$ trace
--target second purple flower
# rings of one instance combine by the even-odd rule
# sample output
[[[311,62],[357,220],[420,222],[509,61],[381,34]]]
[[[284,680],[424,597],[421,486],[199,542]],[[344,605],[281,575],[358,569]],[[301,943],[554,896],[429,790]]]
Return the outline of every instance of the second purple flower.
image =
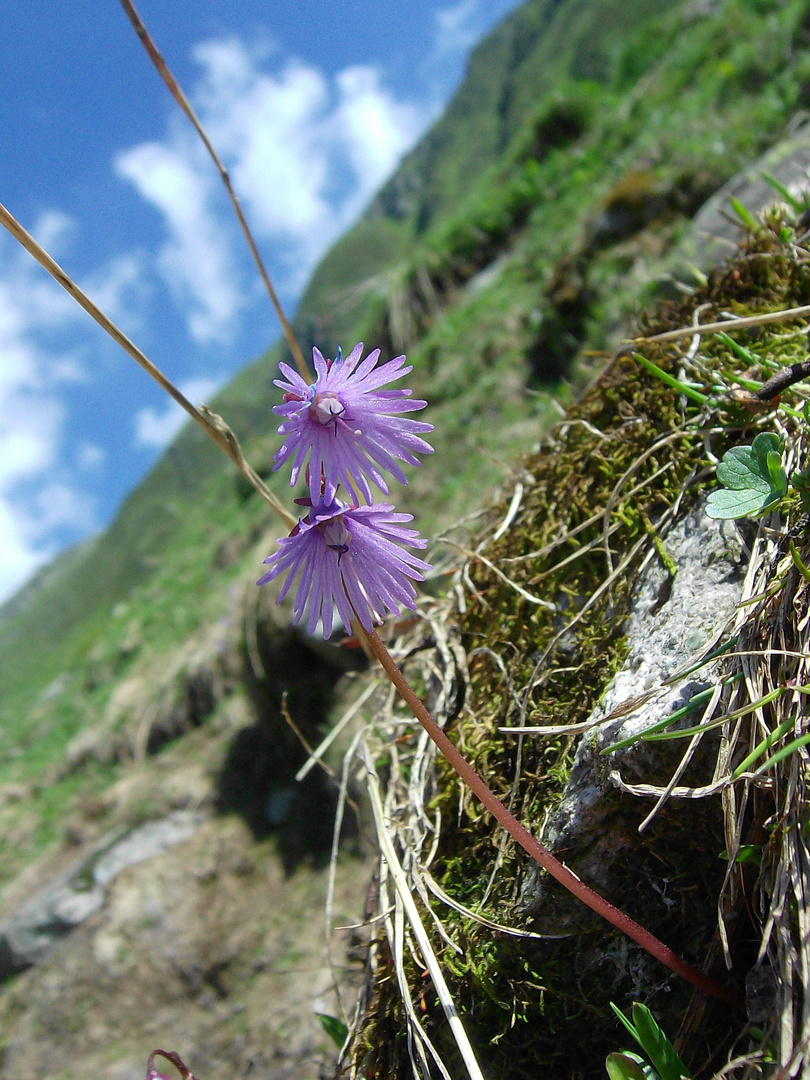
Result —
[[[413,516],[395,512],[394,507],[386,504],[371,506],[350,506],[338,500],[322,500],[312,506],[289,536],[278,540],[279,547],[265,562],[270,568],[256,584],[261,585],[282,575],[287,575],[276,602],[282,601],[297,577],[298,581],[293,604],[293,622],[298,623],[306,611],[308,632],[313,634],[320,620],[325,638],[331,636],[335,607],[348,631],[355,614],[365,629],[371,631],[375,622],[382,622],[385,610],[398,615],[403,607],[416,608],[416,594],[413,581],[421,581],[432,567],[402,546],[424,548],[428,542],[413,529],[403,527]],[[309,504],[310,499],[296,501]]]

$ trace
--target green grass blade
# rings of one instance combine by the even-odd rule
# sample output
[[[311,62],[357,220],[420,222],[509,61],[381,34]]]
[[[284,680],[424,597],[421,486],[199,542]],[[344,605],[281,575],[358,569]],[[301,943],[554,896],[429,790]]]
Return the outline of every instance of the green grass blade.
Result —
[[[789,190],[786,186],[770,174],[762,171],[761,176],[776,192],[782,196],[785,201],[797,214],[801,214],[806,208],[806,201],[797,199]]]
[[[760,358],[749,350],[734,340],[731,336],[721,330],[714,335],[716,339],[733,351],[736,355],[747,363],[751,365],[760,363]]]
[[[632,1022],[627,1018],[615,1003],[610,1002],[610,1007],[616,1016],[620,1021],[631,1036],[634,1039],[638,1042],[639,1040],[636,1029]]]
[[[748,209],[738,200],[734,196],[730,196],[730,204],[737,215],[749,231],[754,232],[758,231],[759,225],[756,219]]]
[[[640,1044],[662,1080],[679,1080],[683,1077],[690,1078],[691,1074],[682,1061],[668,1038],[654,1018],[648,1007],[634,1002],[632,1013]]]
[[[735,780],[750,768],[753,762],[769,749],[788,732],[795,722],[795,718],[791,717],[780,725],[756,746],[734,771],[731,778]]]
[[[656,732],[648,737],[646,732],[640,737],[646,741],[663,741],[687,737],[697,733],[709,731],[721,726],[725,723],[743,716],[774,701],[784,693],[786,687],[778,687],[757,701],[746,705],[735,711],[724,715],[710,722],[689,728],[681,729],[675,732]]]
[[[727,653],[731,650],[736,647],[739,642],[739,634],[736,634],[721,645],[716,647],[698,661],[686,669],[680,670],[663,685],[668,685],[686,678],[711,662]],[[733,676],[734,680],[741,676]],[[726,684],[727,685],[733,680],[728,680]]]
[[[709,400],[708,396],[677,379],[640,354],[634,352],[633,357],[648,371],[668,386],[699,404],[703,405]]]
[[[810,569],[805,565],[800,556],[794,541],[791,539],[789,542],[789,550],[794,564],[801,575],[806,580],[810,580]]]
[[[653,725],[645,731],[626,738],[603,749],[600,753],[605,754],[621,749],[664,729],[685,715],[693,711],[709,700],[714,691],[712,687],[693,696],[684,705]]]
[[[799,748],[810,743],[810,732],[793,740],[783,747],[756,769],[757,774],[763,773],[789,756]]]

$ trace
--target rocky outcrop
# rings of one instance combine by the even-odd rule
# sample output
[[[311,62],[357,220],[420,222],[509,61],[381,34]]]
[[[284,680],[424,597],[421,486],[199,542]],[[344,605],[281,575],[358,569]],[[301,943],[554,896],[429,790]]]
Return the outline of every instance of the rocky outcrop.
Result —
[[[0,982],[48,958],[55,944],[102,909],[114,881],[126,868],[161,855],[174,846],[189,839],[207,815],[185,811],[178,811],[161,820],[149,822],[123,835],[119,831],[108,834],[58,876],[38,891],[0,922]]]
[[[736,199],[751,215],[756,215],[770,205],[783,200],[783,196],[773,181],[785,188],[799,204],[810,196],[810,125],[800,116],[802,123],[790,136],[780,141],[721,187],[700,208],[694,218],[687,237],[679,247],[674,262],[684,268],[687,277],[689,263],[706,273],[719,262],[732,256],[745,232],[745,225],[732,209],[731,198]]]
[[[667,533],[665,547],[672,566],[668,569],[657,559],[651,560],[637,582],[625,619],[627,657],[586,722],[561,800],[543,829],[542,840],[553,850],[569,852],[568,864],[584,880],[611,896],[622,891],[617,875],[626,878],[638,840],[638,821],[624,812],[615,792],[637,783],[659,782],[664,788],[672,781],[676,805],[687,789],[675,783],[683,746],[635,742],[612,754],[604,755],[610,745],[639,737],[717,682],[717,665],[709,663],[690,675],[677,675],[715,644],[734,614],[740,596],[745,563],[737,525],[708,518],[702,504]],[[542,913],[547,902],[547,876],[531,865],[522,886],[519,907],[525,915]],[[693,762],[690,770],[691,790],[700,781],[710,785],[712,761],[703,749],[701,763]],[[695,723],[699,713],[692,711],[680,723],[680,727]]]
[[[339,1016],[323,925],[326,874],[306,865],[290,876],[285,873],[272,843],[256,844],[248,827],[236,817],[208,816],[184,841],[138,862],[115,844],[103,858],[113,877],[107,884],[104,907],[53,945],[45,962],[29,967],[0,990],[0,1028],[3,1032],[2,1076],[26,1080],[44,1076],[77,1077],[90,1075],[120,1080],[142,1080],[149,1051],[158,1046],[177,1051],[200,1077],[229,1076],[234,1060],[256,1080],[316,1077],[335,1051],[318,1022],[316,1012]],[[337,869],[333,897],[335,922],[347,924],[362,905],[366,868],[352,860]],[[343,966],[348,934],[333,935],[333,954],[350,986],[352,973]],[[130,863],[118,873],[119,859]]]

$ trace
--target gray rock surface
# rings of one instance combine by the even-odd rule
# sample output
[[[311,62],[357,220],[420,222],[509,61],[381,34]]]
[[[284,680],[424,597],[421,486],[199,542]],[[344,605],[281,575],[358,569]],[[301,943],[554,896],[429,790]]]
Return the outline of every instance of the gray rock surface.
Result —
[[[786,188],[794,198],[802,199],[810,194],[810,124],[806,123],[793,134],[778,143],[721,187],[700,209],[695,216],[688,237],[677,252],[676,261],[681,264],[692,264],[705,273],[733,254],[745,231],[730,203],[731,196],[735,198],[753,214],[757,214],[770,205],[784,200],[777,190],[765,179],[765,175],[771,176]]]
[[[740,596],[742,547],[735,523],[712,521],[701,507],[675,525],[663,541],[666,551],[678,568],[674,581],[659,559],[654,559],[642,574],[636,586],[626,624],[628,651],[625,663],[612,680],[589,720],[591,727],[582,735],[566,791],[556,812],[547,823],[541,839],[553,850],[580,853],[573,869],[593,886],[610,892],[614,887],[618,855],[637,843],[636,823],[616,815],[616,774],[626,769],[632,776],[646,778],[651,771],[661,767],[662,744],[634,745],[607,757],[601,754],[602,748],[647,729],[670,714],[711,681],[711,666],[668,686],[662,684],[702,654],[731,617]],[[521,905],[527,913],[541,910],[545,894],[543,874],[531,867],[522,890]],[[633,713],[601,723],[601,719],[641,698]]]
[[[33,895],[8,917],[0,922],[0,982],[45,959],[55,943],[102,909],[110,885],[125,868],[162,854],[173,846],[188,839],[207,816],[187,811],[177,811],[160,820],[149,822],[124,836],[119,832],[110,832],[62,873]]]

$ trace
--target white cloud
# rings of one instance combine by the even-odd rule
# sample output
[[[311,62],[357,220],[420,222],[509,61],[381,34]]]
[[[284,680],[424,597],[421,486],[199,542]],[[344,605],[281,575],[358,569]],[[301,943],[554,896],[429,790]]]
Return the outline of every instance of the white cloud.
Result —
[[[381,85],[379,69],[368,66],[355,66],[339,72],[336,82],[340,97],[335,112],[335,121],[345,153],[351,163],[358,181],[354,196],[347,201],[348,216],[354,217],[391,172],[403,154],[414,142],[425,126],[432,109],[420,109],[410,103],[397,102]]]
[[[33,550],[20,534],[17,516],[4,500],[0,497],[0,604],[16,590],[47,557],[47,552]]]
[[[187,317],[189,331],[194,340],[205,343],[226,338],[230,324],[241,304],[233,261],[225,237],[213,211],[210,170],[195,147],[184,136],[175,136],[168,145],[155,142],[141,144],[116,156],[114,166],[118,175],[130,181],[142,197],[162,213],[170,237],[157,256],[160,273]]]
[[[466,51],[475,43],[480,35],[479,17],[480,9],[480,0],[460,0],[455,5],[437,10],[434,16],[436,28],[436,48],[439,53]]]
[[[59,548],[53,531],[73,527],[83,534],[96,526],[93,504],[72,485],[64,465],[65,408],[60,396],[64,383],[86,380],[88,370],[80,358],[53,344],[52,335],[86,322],[88,316],[58,288],[15,242],[0,236],[0,603],[39,565],[51,558]],[[43,215],[31,231],[42,242],[59,244],[75,227],[67,216],[52,211]]]
[[[30,277],[12,250],[12,258],[5,263],[0,285],[0,425],[0,494],[18,481],[47,468],[53,459],[57,431],[62,418],[59,403],[48,387],[50,381],[47,362],[30,337],[31,325],[25,305]],[[11,250],[13,241],[7,241],[4,247]]]
[[[194,53],[202,72],[193,96],[202,119],[228,165],[257,234],[275,259],[277,284],[288,293],[301,288],[319,256],[349,224],[426,124],[432,111],[397,99],[386,87],[379,69],[369,66],[348,67],[332,77],[309,64],[267,56],[233,38],[203,43]],[[80,334],[89,324],[87,315],[10,239],[0,235],[0,601],[70,538],[97,528],[94,503],[86,494],[105,467],[105,451],[72,428],[66,391],[96,378],[97,353]],[[81,285],[108,315],[128,329],[137,324],[151,270],[157,269],[167,283],[192,337],[203,345],[227,340],[252,295],[239,277],[243,247],[216,173],[193,134],[173,119],[164,138],[129,148],[115,156],[114,169],[161,215],[166,237],[154,255],[143,251],[110,258],[83,275]],[[138,411],[133,436],[136,448],[151,451],[163,449],[182,425],[185,414],[172,403]],[[70,254],[81,238],[77,221],[60,211],[47,210],[31,231],[57,259]],[[222,380],[205,379],[181,384],[194,402],[214,394]]]
[[[188,418],[187,413],[173,400],[169,399],[164,408],[159,410],[150,406],[141,409],[134,415],[135,429],[134,444],[135,449],[161,450],[172,440]],[[186,398],[194,405],[207,402],[223,384],[224,379],[218,379],[201,377],[180,383],[179,388]]]
[[[57,529],[72,527],[85,534],[97,528],[94,500],[71,484],[64,482],[48,482],[37,489],[17,510],[17,519],[20,535],[33,546],[41,546],[43,536]],[[52,546],[47,544],[42,548],[49,558],[53,553]]]
[[[203,75],[191,95],[203,125],[226,164],[256,235],[271,245],[271,259],[283,268],[284,280],[275,283],[282,293],[300,289],[324,250],[345,230],[435,114],[432,106],[400,101],[384,86],[380,69],[370,66],[350,66],[331,78],[315,67],[294,59],[265,66],[268,57],[248,48],[238,37],[203,42],[193,51]],[[230,245],[243,242],[237,237],[213,167],[184,129],[171,124],[163,141],[143,144],[117,155],[115,170],[163,215],[168,237],[159,255],[160,265],[180,301],[192,300],[191,332],[200,340],[226,335],[242,303]]]
[[[82,279],[80,285],[94,303],[114,322],[125,320],[131,326],[140,325],[140,317],[133,304],[143,300],[147,291],[148,285],[145,275],[145,260],[141,255],[134,253],[114,257]]]
[[[104,448],[93,443],[87,442],[80,442],[74,448],[76,463],[79,469],[88,473],[96,473],[101,469],[107,458],[107,453]]]
[[[34,234],[39,244],[55,258],[59,258],[67,250],[76,234],[77,228],[75,220],[61,211],[49,210],[41,214],[36,224]]]

